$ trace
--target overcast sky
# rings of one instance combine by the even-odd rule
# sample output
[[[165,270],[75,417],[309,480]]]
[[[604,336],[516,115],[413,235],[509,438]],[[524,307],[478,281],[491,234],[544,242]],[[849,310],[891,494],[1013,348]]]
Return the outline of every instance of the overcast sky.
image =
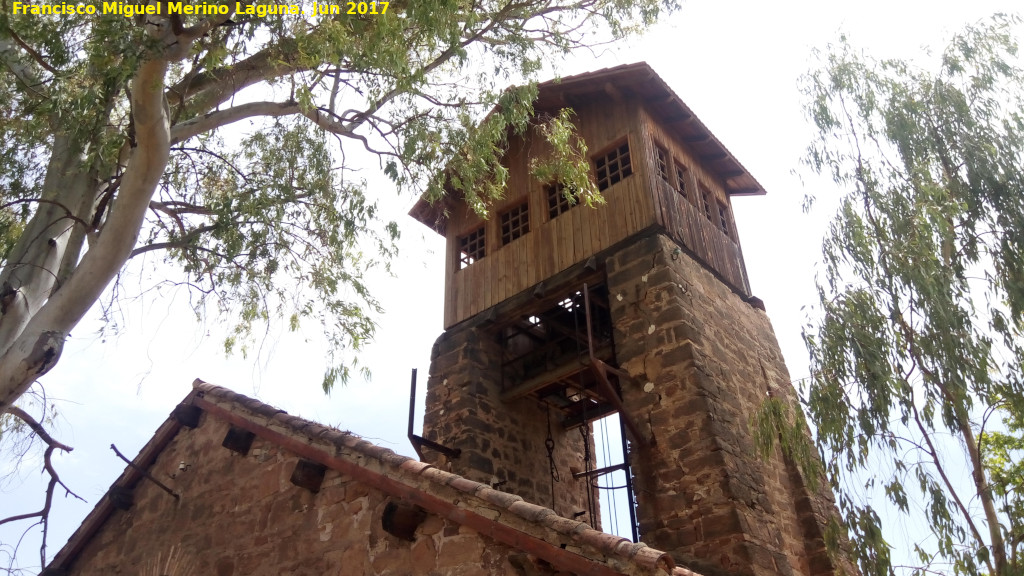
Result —
[[[953,31],[996,12],[1014,10],[1017,3],[1009,0],[937,1],[866,0],[844,1],[687,0],[683,8],[641,38],[560,62],[558,73],[565,75],[646,60],[761,183],[768,196],[734,199],[736,218],[753,291],[765,302],[794,379],[807,375],[806,353],[799,335],[807,314],[801,308],[815,302],[814,278],[821,237],[835,191],[825,184],[792,174],[811,134],[801,112],[797,78],[813,64],[811,53],[846,34],[852,43],[877,56],[919,58],[923,66],[930,63],[920,46],[931,45],[938,51]],[[405,437],[410,369],[418,366],[421,380],[418,423],[422,420],[423,393],[432,342],[442,330],[443,246],[440,238],[406,215],[414,200],[385,187],[375,190],[383,207],[400,222],[404,240],[395,278],[381,277],[372,286],[385,309],[376,341],[359,357],[374,372],[373,382],[355,382],[326,398],[320,388],[324,354],[314,326],[307,335],[270,332],[260,359],[225,358],[219,326],[197,324],[184,295],[163,295],[123,307],[121,337],[97,338],[99,311],[95,311],[73,334],[57,368],[45,377],[47,393],[59,401],[62,419],[54,434],[76,450],[55,460],[62,477],[88,504],[56,497],[50,539],[51,558],[125,467],[108,448],[114,442],[125,455],[134,456],[198,378],[224,386],[305,417],[352,431],[401,453],[414,455]],[[40,507],[45,483],[35,466],[24,469],[25,482],[0,497],[0,518]],[[38,541],[31,536],[22,543],[22,566],[38,564]],[[0,549],[9,549],[24,527],[0,529]],[[823,200],[810,216],[800,212],[801,200],[809,191]]]

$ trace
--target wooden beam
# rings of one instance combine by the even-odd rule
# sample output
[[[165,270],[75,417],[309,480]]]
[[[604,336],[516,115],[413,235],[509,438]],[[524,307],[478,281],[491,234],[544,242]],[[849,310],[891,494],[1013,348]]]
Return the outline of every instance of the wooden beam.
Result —
[[[305,459],[299,459],[290,478],[290,482],[299,487],[304,488],[313,493],[318,493],[324,479],[327,468],[323,464]]]
[[[195,428],[199,425],[199,421],[202,411],[194,405],[181,403],[173,410],[171,415],[178,423],[191,429]]]
[[[249,431],[235,427],[231,427],[228,431],[222,443],[222,446],[243,456],[247,455],[256,436]]]
[[[567,417],[563,422],[564,429],[569,430],[577,428],[604,417],[617,412],[617,409],[610,403],[599,404],[597,407],[580,414]]]
[[[720,153],[701,155],[701,159],[708,162],[714,162],[724,160],[730,157],[729,153],[724,152],[720,152]]]
[[[728,195],[762,195],[766,193],[763,190],[758,188],[739,188],[737,189],[728,191]]]
[[[573,358],[572,360],[540,375],[527,379],[504,392],[500,398],[504,401],[510,401],[528,395],[549,384],[576,374],[590,367],[590,362]],[[595,351],[595,355],[602,357],[610,356],[612,351],[611,346],[605,346]]]
[[[539,300],[534,295],[535,285],[499,303],[488,310],[488,316],[492,318],[494,328],[503,328],[515,323],[523,316],[535,315],[552,307],[564,296],[575,292],[584,282],[598,283],[603,282],[603,265],[599,265],[599,271],[587,270],[585,262],[580,262],[544,281],[544,291],[548,296]],[[456,326],[486,326],[482,312],[448,328],[450,330]],[[598,263],[603,261],[598,255]]]
[[[684,112],[681,113],[665,117],[663,122],[669,124],[674,124],[678,123],[689,122],[693,120],[694,118],[693,114]]]
[[[624,97],[622,93],[619,88],[610,82],[606,82],[603,87],[606,94],[607,94],[616,102],[620,102],[624,101]]]
[[[114,508],[123,511],[129,510],[134,505],[134,489],[115,485],[109,489],[107,495]]]

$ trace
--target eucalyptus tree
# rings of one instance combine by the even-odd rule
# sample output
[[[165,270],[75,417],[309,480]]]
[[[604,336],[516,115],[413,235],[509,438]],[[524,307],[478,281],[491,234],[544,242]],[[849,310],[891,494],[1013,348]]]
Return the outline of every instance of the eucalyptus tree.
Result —
[[[852,549],[864,574],[894,573],[891,543],[899,526],[906,528],[914,549],[905,551],[912,573],[990,574],[1004,576],[1022,573],[1021,424],[1024,413],[1024,205],[1024,79],[1015,41],[1021,31],[1017,19],[1000,16],[959,33],[938,59],[934,72],[903,61],[872,59],[842,43],[828,54],[823,67],[806,78],[807,111],[820,133],[807,156],[810,169],[833,179],[844,193],[824,241],[819,317],[804,330],[813,370],[803,390],[804,413],[815,429],[822,462],[850,531]],[[788,434],[791,446],[803,434]]]
[[[0,167],[2,267],[0,284],[0,411],[7,411],[24,391],[57,361],[68,332],[94,304],[129,259],[158,251],[182,270],[170,281],[191,286],[203,301],[232,312],[239,338],[275,314],[296,322],[308,317],[322,323],[336,350],[351,349],[373,333],[370,313],[377,305],[361,278],[367,264],[392,255],[395,225],[378,223],[374,199],[344,166],[337,166],[338,150],[375,162],[399,187],[439,197],[446,185],[464,189],[475,203],[501,191],[505,174],[494,166],[509,124],[526,130],[533,90],[503,88],[534,77],[543,61],[599,38],[606,40],[652,22],[669,4],[656,0],[509,0],[341,3],[324,15],[324,5],[199,4],[153,0],[141,3],[81,2],[75,14],[39,15],[22,3],[4,2],[0,18]],[[339,356],[324,385],[347,377],[350,365]],[[582,169],[573,159],[571,146],[562,164]],[[474,123],[497,104],[496,112],[479,125]]]
[[[372,335],[377,304],[364,280],[364,271],[393,257],[397,227],[380,219],[376,199],[354,168],[378,168],[400,189],[439,198],[447,189],[459,189],[478,208],[501,192],[506,176],[497,163],[510,126],[515,130],[542,129],[559,151],[536,169],[558,171],[571,181],[583,181],[586,167],[578,140],[565,134],[571,120],[564,113],[539,125],[530,120],[534,78],[544,63],[583,45],[607,41],[644,27],[675,6],[672,0],[408,0],[332,4],[148,0],[46,4],[0,1],[0,422],[16,416],[36,432],[39,422],[14,403],[59,360],[66,337],[133,258],[162,258],[163,281],[190,289],[198,314],[210,309],[233,323],[226,347],[243,346],[258,325],[278,317],[294,327],[305,321],[321,324],[334,352],[323,386],[346,380],[355,364],[351,352]],[[592,189],[578,185],[575,193],[590,201]]]

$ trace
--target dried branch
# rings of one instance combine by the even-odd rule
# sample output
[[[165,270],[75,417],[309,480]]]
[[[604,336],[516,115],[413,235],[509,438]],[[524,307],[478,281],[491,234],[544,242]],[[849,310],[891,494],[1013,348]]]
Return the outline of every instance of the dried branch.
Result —
[[[44,505],[40,511],[11,516],[0,520],[0,525],[31,518],[40,518],[39,522],[42,526],[42,542],[40,548],[40,565],[45,567],[46,559],[45,555],[49,518],[55,486],[60,485],[66,492],[66,496],[70,495],[84,502],[85,500],[72,491],[60,478],[52,464],[52,454],[57,449],[67,452],[71,452],[73,448],[54,439],[39,422],[21,408],[13,406],[7,408],[7,413],[23,421],[47,446],[44,454],[43,467],[50,477],[45,494]]]

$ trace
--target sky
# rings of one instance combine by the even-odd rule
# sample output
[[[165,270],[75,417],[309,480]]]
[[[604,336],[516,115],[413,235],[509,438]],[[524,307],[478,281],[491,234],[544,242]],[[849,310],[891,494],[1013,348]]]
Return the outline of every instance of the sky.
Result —
[[[385,309],[376,340],[358,356],[373,372],[372,382],[354,381],[326,397],[320,387],[325,354],[314,327],[298,334],[272,328],[257,355],[224,357],[221,326],[197,322],[184,294],[163,293],[120,307],[120,336],[97,337],[100,313],[96,310],[73,332],[58,366],[43,378],[48,396],[58,402],[60,416],[53,434],[76,450],[54,460],[63,480],[89,503],[55,497],[48,556],[52,557],[125,467],[109,448],[113,442],[123,454],[134,457],[198,378],[256,397],[291,413],[345,429],[403,454],[415,455],[406,439],[410,369],[420,369],[417,433],[422,422],[423,398],[432,342],[442,332],[443,244],[440,237],[405,215],[415,200],[382,186],[378,198],[388,217],[398,219],[403,235],[394,277],[376,277],[370,285]],[[686,0],[681,9],[638,38],[558,61],[557,74],[566,75],[646,60],[769,192],[766,197],[734,198],[735,217],[754,294],[764,300],[794,380],[807,376],[807,355],[799,335],[816,296],[814,281],[822,236],[838,191],[800,169],[799,160],[813,133],[802,114],[798,78],[815,64],[812,54],[845,34],[851,43],[878,57],[903,57],[929,63],[922,46],[940,49],[955,30],[1000,11],[1015,11],[1018,2],[1003,0],[946,1],[894,0],[828,1]],[[46,480],[32,465],[22,467],[20,482],[9,483],[0,497],[0,518],[40,507]],[[38,563],[38,534],[32,533],[21,543],[20,564],[34,574]],[[0,564],[20,536],[21,527],[0,527]],[[820,198],[813,213],[804,215],[800,205],[808,192]]]

